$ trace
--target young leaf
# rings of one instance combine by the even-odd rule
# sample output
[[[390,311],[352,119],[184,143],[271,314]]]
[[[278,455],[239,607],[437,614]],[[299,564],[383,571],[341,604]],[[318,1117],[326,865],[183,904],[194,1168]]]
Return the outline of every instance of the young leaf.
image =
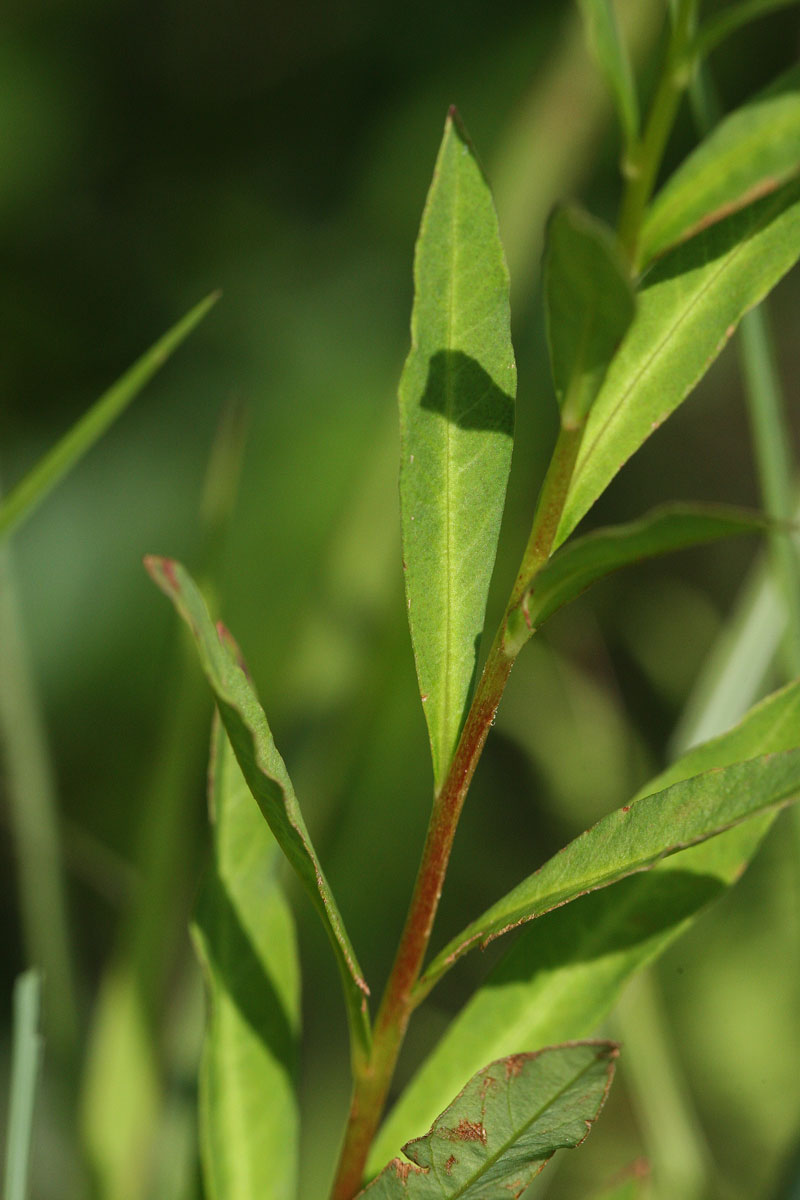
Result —
[[[647,214],[642,231],[642,256],[645,263],[674,244],[778,187],[800,170],[800,68],[793,67],[770,86],[724,119],[678,168],[654,199]]]
[[[95,403],[9,493],[0,503],[0,540],[7,536],[27,518],[47,495],[100,438],[199,323],[219,298],[219,293],[213,293],[197,305],[165,334],[113,385]]]
[[[512,450],[516,372],[510,337],[508,278],[489,188],[456,113],[450,110],[422,220],[415,256],[415,297],[411,323],[412,345],[400,382],[399,395],[402,451],[400,481],[404,566],[409,620],[419,683],[430,739],[436,788],[441,784],[455,749],[471,691],[497,543]]]
[[[528,605],[528,617],[532,631],[559,609],[573,600],[593,583],[624,566],[675,551],[720,539],[764,530],[768,523],[762,516],[729,506],[672,504],[658,507],[635,521],[618,526],[604,528],[570,542],[558,552],[537,575]]]
[[[560,545],[630,457],[683,400],[717,356],[744,313],[759,302],[800,257],[800,181],[793,181],[768,197],[731,216],[671,251],[653,267],[639,296],[637,314],[609,370],[599,396],[590,412],[555,543]]]
[[[700,910],[739,878],[774,819],[774,812],[752,819],[714,839],[676,854],[653,868],[551,913],[522,933],[508,955],[466,1005],[401,1096],[377,1136],[368,1166],[375,1171],[409,1138],[421,1132],[468,1075],[488,1059],[590,1034],[605,1016],[630,976],[662,953],[694,919]],[[637,799],[716,767],[725,767],[759,753],[780,753],[796,747],[800,725],[800,682],[795,682],[754,707],[734,730],[688,752],[641,790]]]
[[[265,715],[251,683],[240,663],[231,638],[223,626],[216,630],[198,588],[182,565],[172,560],[150,556],[144,559],[148,572],[189,626],[199,653],[201,665],[215,695],[217,706],[243,775],[277,841],[309,895],[321,918],[334,948],[343,982],[348,1015],[355,1048],[362,1054],[368,1049],[370,1039],[366,1003],[368,990],[337,907],[314,850],[286,768],[276,748]]]
[[[598,221],[575,206],[557,208],[548,225],[543,269],[546,321],[552,373],[563,426],[573,427],[579,424],[589,411],[601,387],[611,361],[635,314],[635,296],[629,269],[622,257],[613,234]]]
[[[280,861],[279,847],[254,802],[219,719],[215,715],[209,781],[210,812],[214,830],[214,861],[199,901],[193,933],[208,985],[210,1017],[200,1073],[200,1132],[205,1185],[209,1200],[290,1200],[296,1193],[299,1123],[295,1084],[299,1014],[299,975],[292,917],[275,874]]]
[[[619,33],[612,0],[579,0],[590,48],[611,92],[622,129],[626,146],[631,146],[638,135],[640,122],[639,105],[629,58]]]
[[[608,1042],[588,1042],[547,1048],[537,1053],[514,1055],[492,1063],[476,1074],[447,1109],[434,1122],[428,1134],[406,1144],[402,1149],[409,1162],[396,1157],[360,1195],[375,1200],[445,1200],[450,1197],[477,1200],[503,1196],[520,1197],[558,1149],[576,1147],[585,1140],[605,1101],[613,1078],[618,1046]]]
[[[419,982],[419,993],[426,994],[446,970],[474,945],[485,945],[500,935],[584,895],[653,866],[657,861],[715,836],[756,815],[800,795],[800,747],[777,754],[769,754],[722,768],[717,767],[625,806],[597,822],[463,930],[437,955]]]

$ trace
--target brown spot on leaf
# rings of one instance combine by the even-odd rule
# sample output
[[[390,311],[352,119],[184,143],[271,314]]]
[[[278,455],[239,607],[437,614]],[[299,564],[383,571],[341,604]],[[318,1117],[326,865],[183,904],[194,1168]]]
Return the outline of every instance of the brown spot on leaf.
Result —
[[[453,1166],[456,1164],[457,1160],[454,1155],[450,1155],[445,1164],[445,1170],[448,1175],[450,1175],[452,1171]]]
[[[527,1056],[523,1054],[511,1055],[505,1059],[505,1069],[506,1081],[519,1075],[523,1069]]]
[[[427,1167],[421,1167],[409,1161],[404,1161],[396,1157],[389,1165],[394,1169],[397,1180],[406,1185],[410,1174],[425,1174],[429,1171]]]
[[[449,1135],[455,1140],[466,1141],[479,1141],[485,1146],[487,1142],[487,1136],[485,1128],[481,1122],[471,1121],[467,1118],[462,1118],[454,1129],[450,1130]]]
[[[631,810],[629,805],[625,805],[623,806],[622,807],[622,812],[627,813]]]

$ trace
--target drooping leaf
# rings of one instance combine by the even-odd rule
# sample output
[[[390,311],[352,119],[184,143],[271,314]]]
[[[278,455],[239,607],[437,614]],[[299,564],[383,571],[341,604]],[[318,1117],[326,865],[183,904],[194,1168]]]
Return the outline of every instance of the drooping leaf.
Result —
[[[275,873],[280,861],[279,848],[250,793],[219,718],[215,716],[209,782],[211,816],[214,828],[214,860],[199,901],[193,933],[208,985],[210,1016],[200,1074],[200,1132],[205,1185],[209,1200],[292,1200],[296,1193],[299,1122],[295,1086],[299,1013],[299,973],[292,917]]]
[[[638,135],[640,122],[639,104],[629,57],[625,46],[620,37],[612,0],[579,0],[590,48],[611,92],[626,144],[631,145]]]
[[[724,119],[678,168],[655,197],[646,216],[642,232],[642,256],[645,263],[674,244],[778,187],[800,171],[800,68],[793,67],[770,86]]]
[[[407,1140],[423,1131],[467,1076],[489,1059],[591,1034],[608,1012],[629,976],[661,954],[693,920],[699,911],[739,878],[775,817],[771,812],[751,820],[711,840],[674,855],[651,869],[550,913],[521,934],[514,947],[462,1010],[400,1097],[378,1135],[369,1162],[370,1171],[378,1169]],[[800,682],[795,682],[755,706],[735,729],[687,753],[638,792],[637,799],[716,767],[724,767],[761,753],[780,753],[796,747],[800,728]]]
[[[768,527],[765,517],[729,506],[673,504],[658,507],[635,521],[618,526],[604,528],[570,542],[559,551],[537,575],[528,605],[530,626],[535,629],[559,609],[573,600],[593,583],[624,566],[675,551],[720,539],[759,531]]]
[[[611,361],[635,314],[635,295],[629,270],[619,250],[613,233],[591,216],[574,205],[557,208],[548,223],[543,273],[547,332],[552,373],[563,425],[577,425],[588,413],[601,387]]]
[[[30,969],[18,977],[14,985],[13,1012],[12,1050],[3,1194],[4,1200],[26,1200],[29,1194],[29,1168],[34,1118],[35,1099],[41,1064],[42,1040],[39,1030],[39,1015],[41,1004],[41,977],[37,969]]]
[[[758,757],[722,768],[717,767],[617,809],[583,833],[457,935],[431,963],[417,986],[423,994],[467,951],[571,901],[648,868],[660,860],[721,833],[800,794],[800,748]]]
[[[637,314],[609,370],[600,394],[591,409],[556,539],[556,547],[562,543],[627,460],[686,397],[731,336],[741,316],[763,298],[800,256],[800,181],[795,181],[713,226],[667,254],[652,268],[639,295]]]
[[[420,690],[430,737],[435,784],[440,786],[452,758],[469,700],[499,532],[512,449],[516,371],[510,337],[508,279],[490,190],[457,115],[450,111],[421,225],[415,256],[415,295],[411,326],[412,344],[399,387],[402,456],[400,479],[404,565],[408,611]]]
[[[364,1053],[370,1044],[366,999],[368,990],[334,899],[315,852],[284,763],[275,746],[267,721],[254,689],[239,660],[234,642],[224,627],[215,628],[199,590],[181,563],[148,555],[144,562],[153,580],[164,591],[187,624],[195,640],[203,670],[214,692],[219,713],[246,781],[278,843],[300,879],[322,919],[334,949],[342,977],[349,1020],[356,1046]]]
[[[466,1200],[492,1200],[496,1197],[519,1197],[558,1149],[576,1147],[585,1140],[604,1103],[613,1078],[618,1046],[608,1042],[586,1042],[548,1048],[537,1053],[508,1056],[482,1069],[467,1084],[450,1106],[435,1120],[428,1134],[403,1146],[406,1162],[396,1157],[361,1194],[371,1200],[443,1200],[462,1196]]]
[[[26,519],[49,493],[106,431],[200,322],[219,298],[219,293],[213,293],[197,305],[166,333],[110,388],[94,404],[8,494],[0,503],[0,540],[6,537]]]

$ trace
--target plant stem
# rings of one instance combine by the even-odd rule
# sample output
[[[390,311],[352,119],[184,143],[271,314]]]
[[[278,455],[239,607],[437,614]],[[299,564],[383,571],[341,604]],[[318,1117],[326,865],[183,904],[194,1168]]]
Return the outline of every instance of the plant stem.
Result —
[[[385,1106],[394,1071],[412,1011],[423,997],[414,994],[430,939],[458,823],[466,795],[517,654],[532,633],[524,616],[532,580],[551,554],[577,456],[584,425],[561,429],[540,493],[530,535],[514,587],[485,664],[452,762],[440,791],[436,794],[409,910],[375,1024],[372,1053],[363,1070],[357,1073],[343,1146],[330,1200],[351,1200],[361,1186],[366,1159]]]
[[[674,123],[681,97],[689,82],[690,74],[687,52],[694,24],[696,0],[679,0],[664,64],[650,110],[643,136],[626,162],[627,183],[622,201],[618,231],[620,243],[635,270],[638,269],[639,239],[646,207],[652,193],[668,139]]]

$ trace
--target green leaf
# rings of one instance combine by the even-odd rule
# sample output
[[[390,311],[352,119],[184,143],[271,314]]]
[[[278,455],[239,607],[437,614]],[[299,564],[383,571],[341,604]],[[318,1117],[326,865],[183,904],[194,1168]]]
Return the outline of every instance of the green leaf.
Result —
[[[370,1159],[369,1170],[377,1170],[409,1138],[421,1133],[468,1075],[488,1059],[588,1035],[607,1014],[628,978],[663,952],[709,902],[739,878],[775,817],[772,812],[751,820],[718,837],[670,857],[651,869],[550,913],[521,934],[508,955],[460,1013],[400,1097],[378,1135]],[[638,792],[637,799],[706,771],[765,753],[781,753],[797,746],[800,723],[800,682],[795,682],[754,707],[735,729],[687,753]]]
[[[800,170],[800,68],[793,67],[769,87],[724,119],[671,176],[651,204],[642,230],[642,255],[645,262],[661,253],[668,247],[775,189]]]
[[[200,1131],[205,1183],[209,1200],[291,1200],[296,1194],[299,1121],[295,1087],[299,1017],[299,974],[292,916],[275,874],[280,862],[279,848],[250,793],[218,716],[214,720],[209,790],[210,809],[214,830],[214,861],[199,901],[193,933],[208,985],[210,1016],[200,1074]]]
[[[28,1177],[36,1092],[42,1055],[42,1040],[38,1030],[41,1001],[41,978],[38,970],[30,969],[18,977],[14,985],[13,1004],[13,1032],[10,1087],[3,1196],[5,1200],[26,1200],[29,1193]]]
[[[694,53],[702,57],[708,55],[723,41],[732,34],[753,21],[779,9],[796,4],[797,0],[742,0],[737,4],[729,5],[724,9],[708,18],[697,34],[692,49]]]
[[[434,1122],[428,1134],[403,1146],[408,1162],[396,1157],[360,1195],[376,1200],[407,1197],[411,1200],[444,1200],[449,1197],[477,1200],[504,1196],[519,1197],[558,1149],[576,1147],[585,1140],[605,1101],[613,1078],[618,1046],[608,1042],[588,1042],[548,1048],[536,1053],[510,1056],[490,1064],[475,1075],[447,1109]]]
[[[409,620],[419,683],[430,738],[436,787],[441,784],[453,755],[469,701],[496,549],[512,450],[516,371],[510,337],[508,278],[489,187],[455,111],[450,110],[422,220],[415,256],[415,296],[411,325],[412,345],[399,386],[402,457],[400,479],[404,563]]]
[[[794,181],[768,197],[725,219],[667,254],[651,270],[640,293],[637,314],[607,374],[603,387],[589,415],[555,543],[561,544],[629,458],[682,401],[706,371],[733,332],[742,316],[763,298],[800,256],[800,181]]]
[[[596,581],[625,566],[671,552],[724,538],[760,531],[768,527],[766,519],[758,514],[722,505],[700,505],[672,504],[658,507],[633,522],[601,529],[569,543],[555,555],[537,575],[528,605],[529,620],[532,631],[562,607],[569,603]]]
[[[10,492],[0,504],[0,540],[6,537],[24,521],[58,483],[100,438],[199,323],[219,298],[219,293],[213,293],[196,306],[164,335],[110,388],[94,404]]]
[[[639,105],[629,58],[620,36],[612,0],[579,0],[590,49],[610,89],[623,133],[626,146],[631,146],[638,135],[640,123]]]
[[[268,723],[253,686],[241,664],[234,641],[222,625],[215,629],[200,591],[180,563],[149,555],[145,560],[146,569],[188,625],[195,640],[203,670],[213,690],[219,712],[246,781],[278,843],[300,879],[322,919],[334,949],[343,982],[348,1015],[356,1053],[367,1053],[370,1039],[366,1000],[368,990],[334,899],[315,852],[284,763],[275,746]]]
[[[589,411],[601,387],[611,361],[634,317],[635,297],[632,280],[613,233],[598,221],[575,206],[557,208],[548,224],[543,272],[547,332],[552,373],[563,426],[573,427],[579,424]]]
[[[568,845],[462,931],[437,955],[418,983],[419,991],[425,995],[439,978],[466,952],[477,945],[484,946],[499,936],[562,905],[652,866],[658,861],[719,834],[762,812],[795,798],[800,792],[800,747],[777,754],[761,756],[723,768],[715,768],[629,804],[606,816]]]

